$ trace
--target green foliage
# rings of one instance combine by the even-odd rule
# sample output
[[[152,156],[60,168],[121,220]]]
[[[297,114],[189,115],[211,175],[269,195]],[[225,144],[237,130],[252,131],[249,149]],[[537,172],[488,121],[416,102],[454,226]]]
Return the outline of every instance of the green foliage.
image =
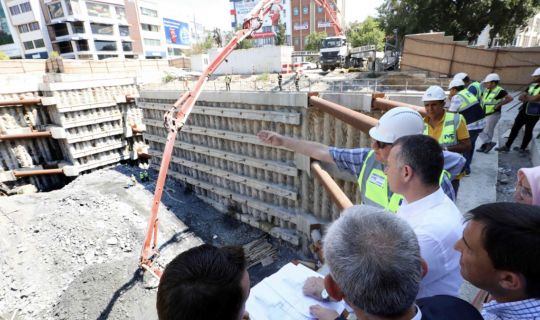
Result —
[[[383,50],[384,46],[384,39],[385,35],[384,31],[380,28],[377,20],[370,16],[369,16],[362,22],[356,22],[352,23],[347,33],[347,37],[352,47],[355,47],[367,45],[376,45],[377,50],[379,51]]]
[[[175,76],[171,75],[172,74],[168,74],[166,75],[162,78],[162,82],[164,83],[168,83],[174,81],[176,79]]]
[[[10,58],[7,54],[1,51],[0,52],[0,60],[9,60]]]
[[[326,32],[315,32],[317,33],[312,33],[307,36],[307,42],[305,46],[305,50],[308,51],[317,51],[317,53],[320,49],[321,43],[321,41],[327,37],[327,36]]]
[[[268,81],[270,78],[268,73],[265,73],[258,75],[256,78],[257,81]]]
[[[432,0],[385,0],[383,4],[378,8],[380,25],[387,34],[393,34],[393,30],[397,28],[400,38],[407,34],[422,33],[433,31],[438,32],[444,32],[448,35],[453,35],[455,40],[466,40],[471,41],[477,38],[486,25],[494,26],[491,32],[492,39],[496,34],[507,40],[513,38],[516,29],[524,26],[540,7],[540,0],[484,0],[468,1],[442,0],[438,1]]]
[[[254,47],[254,43],[253,40],[249,39],[245,39],[236,46],[235,50],[238,49],[249,49]]]
[[[281,46],[285,44],[286,34],[286,27],[285,23],[279,23],[277,32],[275,36],[275,45],[277,46]]]
[[[199,54],[208,53],[209,49],[213,48],[214,42],[214,38],[210,35],[208,35],[206,39],[204,41],[197,43],[193,45],[191,50],[190,55],[194,55]]]

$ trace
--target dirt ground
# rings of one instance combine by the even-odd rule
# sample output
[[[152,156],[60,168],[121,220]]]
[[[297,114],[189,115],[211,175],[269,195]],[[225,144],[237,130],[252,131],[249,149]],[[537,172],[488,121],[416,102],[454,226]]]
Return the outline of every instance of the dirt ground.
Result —
[[[112,169],[101,170],[80,177],[62,189],[50,192],[0,198],[0,319],[156,319],[155,302],[156,288],[145,288],[142,275],[137,265],[145,231],[152,198],[153,182],[126,188],[132,173],[136,174],[138,169],[120,165]],[[217,245],[245,244],[261,237],[263,233],[220,213],[206,205],[169,179],[160,212],[160,229],[159,240],[161,255],[158,262],[164,265],[180,252],[205,242]],[[293,249],[279,243],[271,243],[278,251],[278,260],[265,268],[259,264],[249,270],[254,284],[275,271],[291,259],[299,256]],[[151,177],[155,178],[156,173],[151,171]]]

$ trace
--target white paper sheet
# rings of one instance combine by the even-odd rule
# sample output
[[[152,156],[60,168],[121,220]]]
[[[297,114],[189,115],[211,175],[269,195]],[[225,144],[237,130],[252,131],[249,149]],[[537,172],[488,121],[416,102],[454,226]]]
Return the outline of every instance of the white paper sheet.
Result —
[[[338,302],[324,303],[304,295],[302,291],[303,284],[308,277],[315,276],[321,277],[321,275],[310,269],[300,264],[296,265],[289,263],[283,267],[277,272],[264,280],[251,289],[250,295],[246,303],[246,309],[250,314],[250,319],[255,320],[285,320],[314,319],[309,312],[309,306],[319,304],[326,308],[332,309],[339,313],[343,312],[345,305],[343,302]]]

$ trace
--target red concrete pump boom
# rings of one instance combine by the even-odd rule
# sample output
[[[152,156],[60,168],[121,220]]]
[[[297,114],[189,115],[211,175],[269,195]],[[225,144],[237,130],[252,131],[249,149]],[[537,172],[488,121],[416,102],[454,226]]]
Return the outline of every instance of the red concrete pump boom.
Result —
[[[336,36],[340,36],[344,35],[344,29],[339,20],[338,15],[337,6],[335,10],[331,5],[330,1],[326,0],[315,0],[316,4],[322,7],[329,16],[331,20]]]
[[[245,39],[251,36],[254,32],[262,27],[264,17],[271,9],[274,4],[280,4],[281,0],[261,0],[253,9],[243,23],[243,29],[236,32],[235,36],[230,41],[202,74],[194,86],[192,90],[185,93],[179,98],[165,115],[164,120],[164,124],[168,131],[168,135],[163,154],[158,178],[156,184],[151,213],[143,246],[141,251],[140,262],[140,267],[148,271],[153,275],[159,278],[162,273],[159,267],[154,265],[154,261],[159,254],[157,244],[158,222],[158,211],[175,141],[178,133],[183,127],[187,120],[208,78],[230,54],[238,44]]]

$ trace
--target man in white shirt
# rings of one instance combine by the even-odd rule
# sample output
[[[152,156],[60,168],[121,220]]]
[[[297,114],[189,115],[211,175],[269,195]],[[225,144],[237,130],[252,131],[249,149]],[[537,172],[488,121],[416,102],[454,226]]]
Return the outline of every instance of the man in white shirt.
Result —
[[[396,140],[388,158],[388,163],[385,169],[388,179],[390,189],[394,192],[402,194],[406,199],[396,214],[409,223],[417,235],[420,247],[421,255],[427,266],[427,273],[421,282],[418,298],[440,295],[458,296],[460,287],[463,281],[460,274],[459,261],[459,255],[452,249],[455,242],[460,239],[463,230],[461,213],[452,201],[441,190],[438,183],[444,161],[441,147],[436,140],[428,136],[420,135],[402,137]]]

